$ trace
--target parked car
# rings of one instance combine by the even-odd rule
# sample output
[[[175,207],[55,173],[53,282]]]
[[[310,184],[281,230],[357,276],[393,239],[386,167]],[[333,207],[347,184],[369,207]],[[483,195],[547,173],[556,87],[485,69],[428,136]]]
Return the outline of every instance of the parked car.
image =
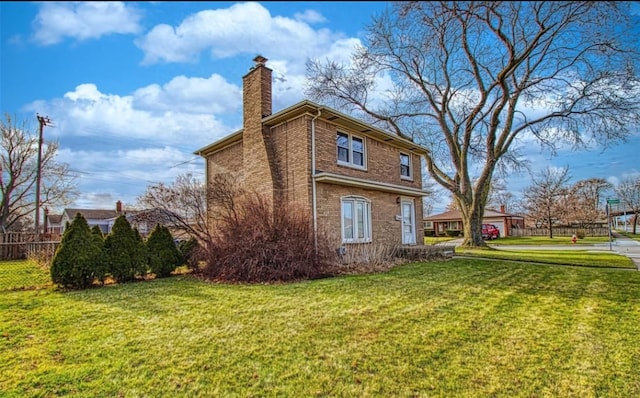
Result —
[[[482,224],[482,238],[486,240],[491,240],[495,239],[500,238],[500,232],[498,228],[494,225],[492,224]]]

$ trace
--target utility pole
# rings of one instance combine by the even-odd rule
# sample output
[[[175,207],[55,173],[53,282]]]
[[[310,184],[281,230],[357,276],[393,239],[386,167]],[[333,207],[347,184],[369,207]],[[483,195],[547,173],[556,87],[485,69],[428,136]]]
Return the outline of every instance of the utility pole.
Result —
[[[35,210],[35,226],[36,240],[39,241],[40,239],[40,194],[42,159],[42,155],[43,133],[44,126],[51,126],[51,121],[48,116],[41,116],[36,113],[39,124],[38,158],[37,156],[37,176],[36,187]]]

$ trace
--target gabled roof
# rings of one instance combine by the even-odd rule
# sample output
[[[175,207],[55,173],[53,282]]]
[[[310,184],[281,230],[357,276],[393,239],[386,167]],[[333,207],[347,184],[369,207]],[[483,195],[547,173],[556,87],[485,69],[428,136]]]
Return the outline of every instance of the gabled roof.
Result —
[[[425,221],[454,221],[463,219],[459,210],[455,209],[443,213],[437,214],[430,216],[424,218]],[[515,214],[505,213],[499,211],[494,209],[487,208],[485,209],[483,218],[496,218],[503,217],[520,218],[524,217]]]
[[[98,219],[105,220],[116,217],[120,214],[115,210],[95,209],[78,209],[68,208],[63,211],[65,213],[68,219],[73,220],[78,212],[86,219],[90,219],[94,220]]]
[[[428,149],[401,137],[390,133],[333,109],[313,102],[308,100],[304,100],[262,119],[263,125],[270,126],[274,126],[296,117],[306,114],[317,116],[319,111],[321,112],[321,117],[330,121],[347,127],[361,134],[369,136],[413,152],[424,154],[428,153]],[[243,130],[241,129],[213,143],[195,151],[194,154],[202,156],[206,156],[241,140],[242,136]]]
[[[62,214],[48,214],[47,217],[48,222],[52,224],[62,223],[61,222],[62,218]]]

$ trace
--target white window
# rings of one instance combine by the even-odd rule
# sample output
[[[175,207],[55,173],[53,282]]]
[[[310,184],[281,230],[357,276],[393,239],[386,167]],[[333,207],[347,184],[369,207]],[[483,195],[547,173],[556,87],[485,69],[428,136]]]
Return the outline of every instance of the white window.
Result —
[[[342,237],[343,243],[371,242],[371,208],[370,201],[361,197],[346,197],[341,199],[341,215]]]
[[[338,132],[337,135],[337,158],[339,164],[361,168],[365,168],[365,147],[363,139],[346,133]]]
[[[410,154],[400,153],[400,174],[402,179],[412,179],[412,167],[411,158]]]

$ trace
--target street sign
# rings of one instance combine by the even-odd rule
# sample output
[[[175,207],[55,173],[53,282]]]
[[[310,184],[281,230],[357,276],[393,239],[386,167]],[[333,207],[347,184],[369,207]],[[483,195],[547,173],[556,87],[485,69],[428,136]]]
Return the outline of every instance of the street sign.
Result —
[[[620,199],[607,199],[607,203],[610,204],[618,204],[620,203]]]

